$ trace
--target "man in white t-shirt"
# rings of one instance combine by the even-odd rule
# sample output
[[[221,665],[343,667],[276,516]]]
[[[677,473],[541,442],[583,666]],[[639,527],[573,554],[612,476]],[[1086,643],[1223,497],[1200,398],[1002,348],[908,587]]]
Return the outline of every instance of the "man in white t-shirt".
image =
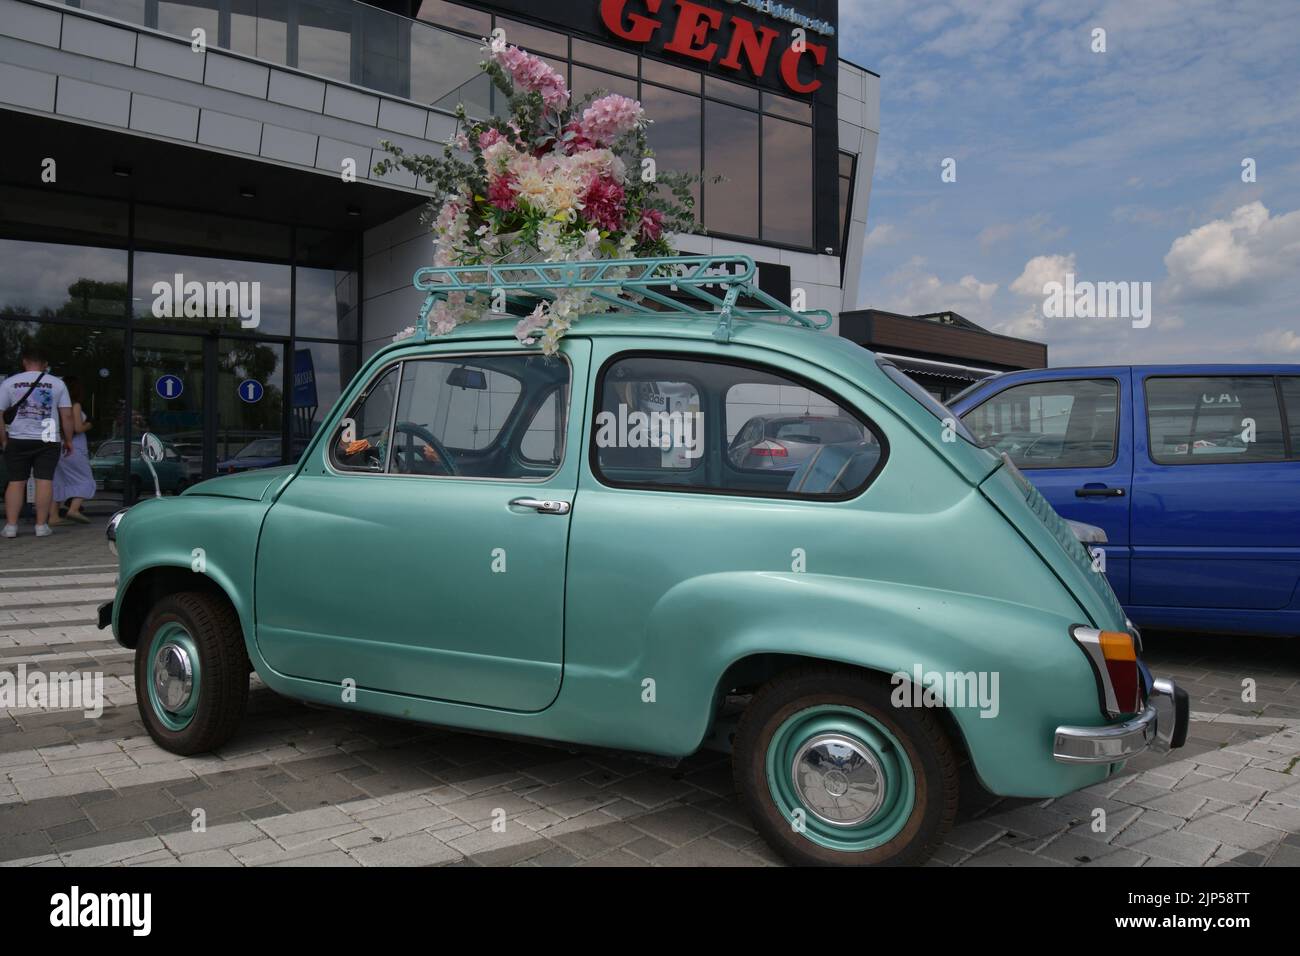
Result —
[[[3,449],[8,482],[4,494],[5,524],[0,536],[14,538],[29,476],[34,474],[36,481],[36,537],[52,534],[48,523],[52,505],[54,473],[58,464],[60,443],[66,456],[72,452],[73,425],[69,393],[62,380],[50,374],[45,354],[30,344],[22,353],[23,371],[4,380],[0,389],[0,445]]]

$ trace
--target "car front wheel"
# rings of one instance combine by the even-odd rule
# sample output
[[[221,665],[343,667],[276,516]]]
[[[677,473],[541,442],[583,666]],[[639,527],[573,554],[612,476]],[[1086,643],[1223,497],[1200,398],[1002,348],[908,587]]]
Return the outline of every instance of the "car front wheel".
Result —
[[[806,667],[778,676],[758,691],[743,715],[734,741],[733,770],[736,787],[760,834],[789,862],[804,865],[915,865],[927,859],[952,824],[957,809],[958,787],[957,761],[948,737],[935,714],[920,708],[896,708],[890,702],[890,687],[881,676],[842,667]]]
[[[244,714],[249,692],[249,668],[238,617],[230,604],[204,592],[185,592],[164,596],[149,613],[136,646],[135,673],[137,703],[149,734],[162,748],[186,756],[214,750],[233,737]]]

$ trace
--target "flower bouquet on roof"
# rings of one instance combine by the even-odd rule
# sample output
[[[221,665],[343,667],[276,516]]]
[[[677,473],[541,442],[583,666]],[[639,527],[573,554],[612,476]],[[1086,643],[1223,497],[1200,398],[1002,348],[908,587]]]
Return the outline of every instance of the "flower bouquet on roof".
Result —
[[[647,117],[638,101],[616,94],[592,95],[574,103],[564,79],[542,59],[505,43],[500,33],[485,42],[482,68],[508,101],[508,115],[472,120],[459,105],[455,134],[440,157],[409,154],[387,140],[381,143],[388,155],[375,166],[380,176],[400,167],[436,188],[428,215],[435,244],[434,266],[569,262],[674,255],[669,239],[673,233],[698,232],[691,189],[700,176],[658,170],[646,140]],[[515,330],[521,342],[541,345],[549,355],[576,318],[613,307],[593,294],[600,290],[558,287],[527,307]],[[426,321],[432,334],[444,334],[461,324],[493,315],[491,296],[454,290],[435,301]]]

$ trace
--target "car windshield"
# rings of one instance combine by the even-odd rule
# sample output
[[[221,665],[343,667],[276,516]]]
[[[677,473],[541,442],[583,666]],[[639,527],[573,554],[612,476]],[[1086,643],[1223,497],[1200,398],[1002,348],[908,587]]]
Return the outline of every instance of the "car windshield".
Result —
[[[254,441],[245,446],[237,453],[236,458],[242,458],[279,457],[281,450],[281,440],[276,438],[268,438]]]
[[[937,419],[975,447],[985,448],[988,444],[980,442],[959,418],[914,380],[892,363],[881,359],[878,363],[884,373]]]
[[[123,451],[123,443],[119,440],[115,440],[102,443],[95,451],[95,457],[100,458],[120,458]],[[137,442],[132,444],[131,449],[131,458],[140,458],[140,444]]]

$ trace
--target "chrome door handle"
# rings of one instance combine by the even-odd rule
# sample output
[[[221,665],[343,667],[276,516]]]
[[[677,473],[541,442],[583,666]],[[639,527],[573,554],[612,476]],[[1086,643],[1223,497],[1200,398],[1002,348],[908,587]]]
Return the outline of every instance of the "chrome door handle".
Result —
[[[541,514],[567,515],[570,510],[570,503],[566,501],[523,497],[515,499],[510,502],[511,507],[531,509]]]

